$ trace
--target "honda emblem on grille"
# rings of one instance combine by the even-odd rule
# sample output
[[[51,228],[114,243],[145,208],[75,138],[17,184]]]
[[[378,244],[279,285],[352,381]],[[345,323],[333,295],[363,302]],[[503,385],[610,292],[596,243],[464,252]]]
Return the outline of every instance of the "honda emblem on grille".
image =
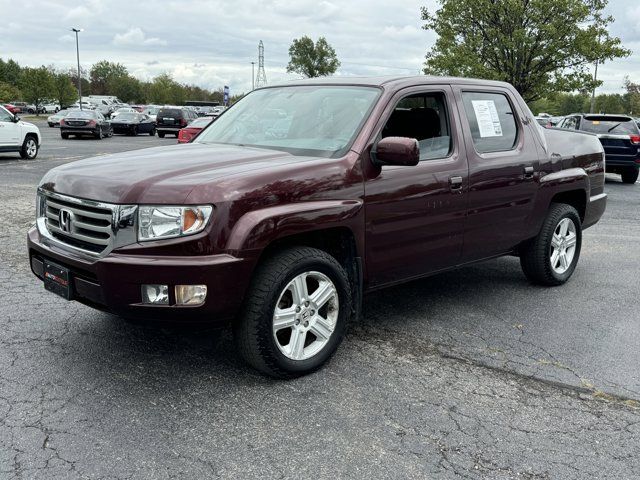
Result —
[[[65,209],[60,209],[58,216],[59,224],[61,230],[67,233],[72,233],[73,229],[74,215],[72,211]]]

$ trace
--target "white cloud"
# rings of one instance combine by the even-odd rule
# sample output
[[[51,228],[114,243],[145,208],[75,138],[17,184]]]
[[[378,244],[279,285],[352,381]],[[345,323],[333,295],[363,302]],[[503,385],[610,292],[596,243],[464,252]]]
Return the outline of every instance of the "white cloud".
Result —
[[[157,8],[146,3],[127,0],[85,0],[78,6],[72,7],[64,0],[0,0],[0,11],[12,11],[11,18],[29,18],[29,28],[14,29],[3,34],[0,43],[0,57],[8,55],[24,65],[33,66],[53,64],[62,69],[75,65],[75,39],[68,29],[73,26],[86,29],[80,36],[80,61],[87,70],[95,62],[106,59],[124,64],[132,74],[147,80],[162,72],[172,73],[177,80],[215,89],[227,84],[237,93],[251,88],[251,61],[257,61],[257,43],[264,40],[266,75],[271,84],[296,77],[286,73],[289,46],[293,39],[307,34],[315,39],[323,35],[335,49],[342,64],[338,75],[416,74],[421,70],[425,55],[435,40],[435,34],[421,29],[420,6],[426,6],[432,11],[438,7],[438,0],[298,0],[237,0],[231,3],[227,0],[196,0],[166,1]],[[640,81],[640,55],[634,51],[640,46],[640,8],[623,0],[610,0],[607,11],[617,19],[610,31],[635,53],[629,58],[607,62],[599,68],[598,76],[606,82],[598,92],[620,92],[624,74],[630,74],[635,81]],[[0,23],[0,32],[7,32],[7,24]]]
[[[113,44],[119,46],[152,46],[157,45],[162,46],[167,45],[167,41],[154,37],[147,38],[142,29],[138,27],[132,27],[127,32],[120,34],[116,34],[113,39]]]

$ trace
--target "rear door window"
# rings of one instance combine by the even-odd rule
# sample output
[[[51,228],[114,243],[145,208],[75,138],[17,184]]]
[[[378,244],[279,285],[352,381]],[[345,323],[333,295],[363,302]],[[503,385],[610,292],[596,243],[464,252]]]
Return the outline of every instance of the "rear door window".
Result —
[[[512,150],[516,143],[518,132],[514,112],[506,95],[499,93],[478,92],[464,91],[462,95],[465,111],[469,124],[474,145],[478,153],[487,153]]]

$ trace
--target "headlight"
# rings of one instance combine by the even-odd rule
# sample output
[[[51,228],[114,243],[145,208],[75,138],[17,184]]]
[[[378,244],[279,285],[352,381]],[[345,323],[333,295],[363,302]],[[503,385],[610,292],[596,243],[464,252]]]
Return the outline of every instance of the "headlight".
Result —
[[[203,230],[206,226],[212,211],[212,206],[140,206],[138,209],[138,240],[143,241],[179,237],[194,234]]]

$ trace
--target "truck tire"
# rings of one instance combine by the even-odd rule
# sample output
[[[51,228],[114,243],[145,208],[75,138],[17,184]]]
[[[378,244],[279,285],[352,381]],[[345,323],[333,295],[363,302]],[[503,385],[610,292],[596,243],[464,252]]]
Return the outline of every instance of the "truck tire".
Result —
[[[520,263],[526,277],[533,283],[546,286],[555,286],[563,284],[570,278],[574,271],[578,261],[581,249],[582,229],[579,215],[575,208],[569,205],[560,203],[552,203],[538,235],[524,244],[521,249],[520,256]]]
[[[26,159],[30,160],[35,159],[38,153],[38,149],[37,138],[33,135],[27,135],[24,141],[20,151],[20,155],[22,159]]]
[[[633,169],[628,169],[623,171],[621,174],[622,182],[626,184],[632,184],[636,183],[637,180],[639,175],[639,170],[635,168],[631,168]]]
[[[237,348],[244,360],[256,369],[275,378],[292,378],[313,372],[322,366],[333,354],[341,342],[345,333],[352,306],[351,290],[348,276],[343,267],[330,255],[318,249],[306,247],[297,247],[280,251],[265,261],[257,268],[240,317],[234,325],[234,336]]]

